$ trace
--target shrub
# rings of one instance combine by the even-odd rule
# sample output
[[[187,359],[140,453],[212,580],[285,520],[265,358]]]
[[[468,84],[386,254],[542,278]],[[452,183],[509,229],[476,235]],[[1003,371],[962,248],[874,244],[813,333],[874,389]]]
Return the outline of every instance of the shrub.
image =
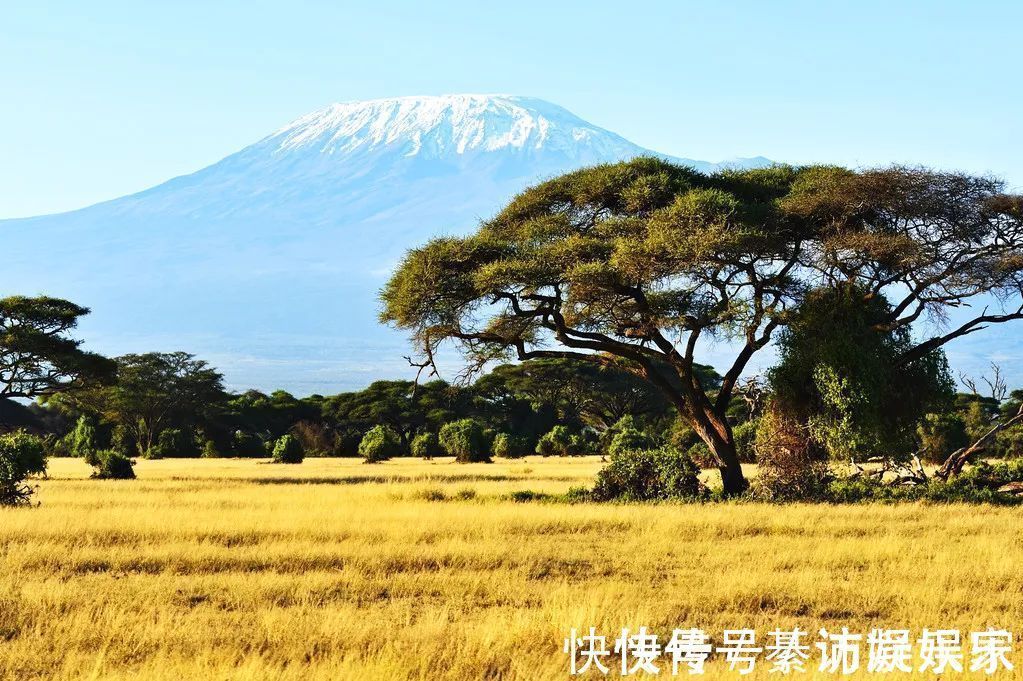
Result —
[[[201,458],[220,458],[221,454],[212,439],[206,439],[203,443],[201,450]]]
[[[46,463],[44,442],[41,438],[21,432],[0,435],[0,506],[14,506],[28,503],[34,490],[25,483],[26,479],[34,475],[43,475],[46,471]]]
[[[441,445],[448,454],[454,456],[459,463],[478,462],[489,462],[490,458],[485,437],[482,426],[475,419],[462,419],[445,425],[440,429],[439,440]]]
[[[439,456],[443,454],[438,437],[434,432],[424,432],[416,436],[412,441],[410,447],[412,456],[425,459],[431,459],[435,456]]]
[[[1009,458],[1016,458],[1023,457],[1023,426],[1016,426],[1002,431],[996,437],[996,446],[998,455]]]
[[[676,417],[673,421],[667,435],[668,443],[681,451],[687,451],[695,445],[702,443],[702,441],[696,433],[694,429],[680,417]]]
[[[300,421],[291,428],[291,434],[298,439],[306,455],[312,457],[322,457],[329,456],[335,453],[336,445],[335,439],[332,435],[323,425],[310,421]]]
[[[685,451],[692,461],[701,469],[712,468],[718,467],[720,463],[718,459],[711,451],[707,445],[701,440],[694,444]]]
[[[653,439],[635,427],[631,422],[625,425],[619,429],[612,439],[608,449],[608,453],[613,456],[622,454],[626,452],[633,451],[650,449],[654,444]]]
[[[904,486],[887,484],[872,478],[842,478],[832,481],[827,488],[827,500],[836,503],[923,501],[938,503],[973,503],[1018,504],[1023,502],[1023,497],[998,491],[1005,484],[1023,482],[1023,458],[992,465],[982,462],[945,482],[938,478],[932,478],[925,484]]]
[[[666,500],[692,500],[704,497],[707,491],[699,480],[699,469],[686,454],[671,446],[653,449],[619,451],[610,455],[609,463],[598,472],[596,484],[592,492],[592,498],[597,501],[643,501]]]
[[[369,430],[363,437],[359,445],[359,454],[364,458],[366,463],[374,463],[386,460],[401,454],[400,438],[392,429],[382,425],[378,425]]]
[[[755,440],[755,453],[759,467],[754,489],[754,495],[770,500],[780,501],[813,500],[825,498],[832,476],[827,460],[827,453],[814,443],[797,421],[772,408],[761,417]]]
[[[921,446],[922,458],[927,461],[939,463],[944,462],[947,457],[957,450],[970,444],[965,421],[959,414],[943,414],[927,413],[917,429],[917,434]]]
[[[573,444],[573,436],[569,428],[563,425],[556,425],[547,433],[542,436],[538,441],[536,450],[539,455],[546,456],[565,456],[572,452]]]
[[[293,436],[289,434],[285,434],[278,439],[275,444],[272,455],[272,459],[274,463],[289,464],[301,464],[304,458],[304,452],[300,442]]]
[[[135,479],[136,476],[133,467],[135,462],[115,450],[109,449],[97,451],[96,455],[98,462],[92,475],[93,478],[102,479]]]
[[[170,428],[161,431],[157,439],[157,443],[149,452],[147,458],[173,458],[192,457],[203,453],[197,446],[195,434],[189,429]]]
[[[254,457],[258,458],[266,456],[266,448],[263,442],[257,435],[239,430],[234,433],[232,440],[232,450],[235,455],[241,457]]]
[[[756,463],[755,443],[759,422],[758,418],[741,423],[733,428],[733,438],[739,460],[744,463]]]

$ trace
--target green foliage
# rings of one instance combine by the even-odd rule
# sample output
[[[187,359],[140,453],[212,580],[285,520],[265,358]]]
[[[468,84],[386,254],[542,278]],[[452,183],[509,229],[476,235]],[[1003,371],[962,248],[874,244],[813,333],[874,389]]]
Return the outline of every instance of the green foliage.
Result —
[[[97,465],[98,461],[96,457],[97,442],[96,431],[92,421],[89,417],[82,415],[78,419],[73,430],[65,436],[66,447],[71,456],[83,458],[88,465],[93,466]]]
[[[240,430],[236,430],[232,438],[232,450],[234,455],[239,457],[258,458],[266,456],[266,448],[263,442],[257,435]]]
[[[455,457],[459,463],[479,462],[489,462],[490,458],[487,441],[481,424],[474,419],[463,419],[444,425],[441,429],[439,435],[440,444],[448,454]]]
[[[758,464],[758,474],[752,492],[755,497],[775,501],[804,501],[826,499],[828,485],[834,479],[827,460],[827,452],[811,438],[806,437],[806,427],[785,411],[772,404],[761,418],[757,428],[753,447]]]
[[[942,463],[955,451],[970,444],[964,419],[958,414],[952,413],[928,413],[917,427],[917,432],[923,459],[933,463]]]
[[[20,431],[0,435],[0,506],[13,506],[27,504],[34,490],[25,483],[26,479],[34,475],[45,475],[47,466],[44,443],[41,438]]]
[[[443,451],[441,447],[437,434],[432,432],[419,433],[412,441],[410,447],[412,456],[417,458],[428,459],[443,455]]]
[[[706,496],[706,490],[699,480],[699,469],[686,454],[672,447],[663,447],[656,449],[622,451],[612,454],[607,465],[599,471],[591,497],[596,501],[645,501],[694,500]]]
[[[756,462],[755,442],[760,421],[759,419],[753,419],[739,424],[733,428],[733,437],[738,457],[741,462],[748,463],[752,463]]]
[[[196,439],[192,431],[178,428],[169,428],[160,432],[156,445],[149,450],[147,458],[173,458],[194,456],[197,452]]]
[[[0,396],[30,398],[49,395],[88,384],[109,382],[115,376],[114,363],[98,354],[82,351],[80,341],[71,337],[70,333],[77,325],[79,318],[89,313],[88,309],[65,300],[55,298],[14,296],[0,299]]]
[[[537,453],[543,456],[566,456],[572,453],[573,446],[575,442],[572,432],[567,426],[561,425],[556,425],[547,433],[542,436],[538,441],[536,449]]]
[[[273,447],[272,458],[273,463],[290,464],[301,464],[304,458],[304,453],[301,443],[293,436],[289,434],[285,434],[278,439]]]
[[[494,456],[505,458],[520,458],[525,456],[533,451],[528,442],[525,438],[514,434],[504,433],[499,433],[495,436],[492,448],[492,452]]]
[[[115,450],[108,449],[106,450],[101,450],[97,452],[97,463],[94,467],[93,478],[102,479],[135,479],[134,464],[132,460]]]
[[[968,405],[964,415],[964,419],[967,436],[971,441],[975,441],[979,439],[991,429],[993,420],[997,414],[997,405],[992,405],[980,400],[973,400]]]
[[[1018,426],[1008,428],[999,433],[996,437],[995,448],[999,456],[1007,458],[1019,458],[1023,457],[1023,425],[1016,425]]]
[[[855,286],[845,285],[811,292],[779,338],[780,362],[769,372],[776,405],[807,426],[807,435],[835,460],[864,459],[874,456],[906,458],[915,447],[915,426],[928,410],[948,404],[952,397],[952,383],[944,356],[939,349],[910,362],[902,360],[914,345],[907,326],[892,330],[877,330],[891,315],[891,306],[879,295],[870,296]]]
[[[374,463],[386,460],[401,455],[401,445],[398,436],[390,427],[379,425],[370,429],[363,437],[359,445],[359,454],[364,458],[366,463]]]
[[[218,449],[214,441],[206,438],[203,442],[201,449],[201,458],[220,458],[222,455]]]
[[[98,422],[114,425],[119,434],[115,447],[146,457],[157,444],[160,433],[169,428],[194,432],[201,425],[208,426],[227,400],[221,375],[207,364],[185,352],[129,354],[117,358],[117,381],[111,385],[94,387],[59,396],[53,402],[57,408],[88,415]]]
[[[608,453],[613,456],[632,451],[648,449],[654,446],[652,438],[637,428],[634,420],[630,417],[624,417],[615,426],[616,432],[612,439],[608,448]]]
[[[997,491],[1004,485],[1011,483],[1023,483],[1023,458],[991,465],[981,462],[946,482],[934,477],[925,484],[907,486],[891,485],[877,480],[859,477],[853,478],[842,478],[832,481],[828,487],[826,499],[834,503],[892,502],[907,502],[924,501],[936,503],[986,503],[1004,505],[1013,505],[1023,503],[1023,496]]]

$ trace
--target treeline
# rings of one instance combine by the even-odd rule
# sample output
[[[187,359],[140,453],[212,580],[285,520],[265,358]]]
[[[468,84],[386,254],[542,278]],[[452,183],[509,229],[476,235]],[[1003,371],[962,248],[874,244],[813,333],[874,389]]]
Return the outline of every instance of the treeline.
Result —
[[[455,456],[468,462],[533,454],[571,456],[670,446],[685,453],[700,467],[715,467],[716,460],[696,432],[680,418],[661,390],[624,369],[571,359],[542,359],[498,366],[468,386],[435,380],[419,383],[404,380],[376,381],[362,391],[298,398],[285,391],[230,393],[224,390],[221,373],[187,353],[150,353],[116,358],[117,382],[52,395],[31,406],[29,421],[43,432],[50,456],[89,456],[89,452],[108,450],[138,458],[242,457],[299,460],[303,457],[362,457],[371,462],[399,456]],[[972,391],[935,396],[923,418],[911,424],[881,413],[872,425],[864,416],[845,428],[817,417],[820,442],[829,443],[827,428],[834,429],[829,459],[869,461],[874,455],[906,459],[915,453],[928,462],[941,463],[953,452],[981,438],[999,418],[1007,418],[1019,411],[1023,390],[1009,391],[1000,379],[985,396],[971,383]],[[764,406],[777,401],[795,372],[784,361],[766,384],[750,382],[738,389],[727,412],[742,462],[757,462],[757,439],[765,440]],[[1023,425],[1003,430],[986,449],[985,457],[1023,457]],[[714,394],[722,378],[709,366],[700,366],[701,382]]]
[[[45,396],[30,407],[31,420],[44,435],[52,456],[83,456],[90,450],[116,450],[125,456],[145,458],[200,457],[268,457],[283,438],[296,442],[305,456],[363,457],[373,461],[398,456],[427,456],[458,455],[470,461],[500,456],[595,454],[607,449],[613,436],[624,430],[635,431],[651,441],[680,437],[678,421],[664,395],[648,382],[623,369],[572,360],[551,359],[499,366],[469,385],[458,385],[435,379],[418,384],[408,380],[378,381],[362,390],[327,396],[296,397],[285,391],[230,393],[224,389],[221,373],[188,353],[150,353],[116,358],[116,381]],[[701,367],[706,384],[714,387],[721,380],[711,367]],[[737,400],[737,418],[741,418],[742,402]]]

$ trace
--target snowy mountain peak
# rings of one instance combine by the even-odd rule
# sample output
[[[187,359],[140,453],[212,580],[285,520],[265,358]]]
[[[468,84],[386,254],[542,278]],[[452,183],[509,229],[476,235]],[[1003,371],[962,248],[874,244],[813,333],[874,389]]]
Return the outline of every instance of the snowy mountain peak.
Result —
[[[590,124],[559,106],[538,99],[506,95],[465,95],[403,97],[333,104],[296,120],[276,132],[265,140],[275,155],[298,151],[348,155],[385,149],[400,151],[403,155],[432,157],[496,151],[509,148],[523,151],[542,150],[566,152],[576,156],[581,146],[596,154],[624,157],[643,152],[640,148],[615,134]]]

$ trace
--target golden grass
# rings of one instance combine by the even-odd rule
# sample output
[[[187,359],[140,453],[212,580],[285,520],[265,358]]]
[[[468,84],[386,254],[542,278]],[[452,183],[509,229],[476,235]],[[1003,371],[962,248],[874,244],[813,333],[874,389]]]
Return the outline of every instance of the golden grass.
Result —
[[[592,481],[598,459],[532,459],[488,465],[399,460],[371,467],[352,460],[308,460],[300,466],[273,466],[250,461],[141,461],[137,481],[92,481],[81,461],[52,460],[50,479],[41,482],[37,508],[0,510],[0,674],[3,678],[224,679],[569,679],[561,644],[569,628],[595,626],[608,634],[644,624],[664,633],[676,626],[699,626],[718,636],[723,628],[753,627],[762,635],[774,627],[883,627],[1023,628],[1023,527],[1019,510],[987,507],[758,505],[657,506],[573,505],[510,502],[502,495],[524,489],[557,492]],[[712,663],[705,678],[739,676]],[[474,489],[474,499],[453,499],[463,489]]]

